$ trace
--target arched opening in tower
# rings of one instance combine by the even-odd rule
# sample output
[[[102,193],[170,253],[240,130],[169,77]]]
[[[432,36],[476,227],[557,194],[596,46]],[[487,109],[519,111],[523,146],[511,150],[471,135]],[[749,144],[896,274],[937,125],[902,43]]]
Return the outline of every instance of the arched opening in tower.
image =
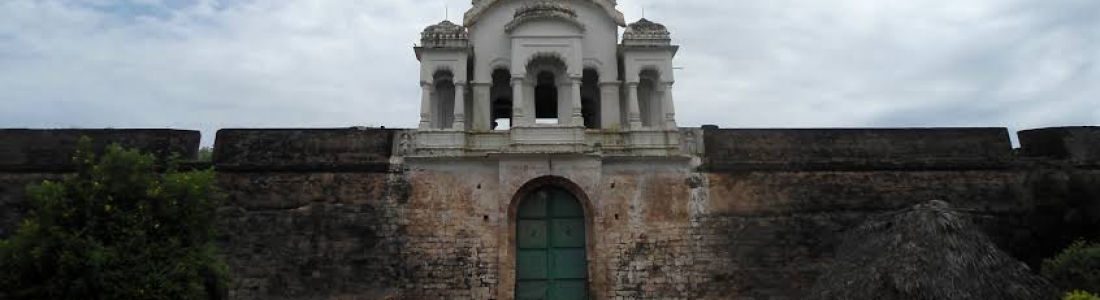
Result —
[[[571,120],[568,112],[572,109],[571,102],[560,98],[568,95],[568,85],[563,85],[567,80],[567,66],[563,60],[555,54],[536,54],[527,65],[526,80],[526,93],[523,106],[525,108],[524,115],[528,117],[528,122],[532,121],[537,124],[568,124]]]
[[[661,107],[660,103],[661,99],[657,86],[659,81],[659,74],[653,70],[645,70],[640,73],[638,92],[639,110],[642,126],[645,127],[656,127],[659,123],[661,111]]]
[[[536,78],[535,93],[535,101],[536,123],[549,124],[558,124],[558,86],[554,74],[548,71],[543,71],[538,73]]]
[[[432,121],[432,128],[445,129],[452,127],[454,120],[454,105],[456,88],[453,80],[454,76],[452,72],[448,70],[439,70],[433,76],[434,86],[432,106],[431,112],[434,117]]]
[[[513,117],[513,99],[511,83],[511,75],[508,69],[495,69],[492,74],[492,85],[490,91],[490,96],[491,102],[490,113],[491,117],[490,124],[492,130],[508,130],[514,122]]]
[[[581,92],[582,114],[585,128],[592,129],[599,129],[601,126],[601,110],[602,106],[599,84],[599,74],[597,70],[593,69],[584,69],[581,84]]]

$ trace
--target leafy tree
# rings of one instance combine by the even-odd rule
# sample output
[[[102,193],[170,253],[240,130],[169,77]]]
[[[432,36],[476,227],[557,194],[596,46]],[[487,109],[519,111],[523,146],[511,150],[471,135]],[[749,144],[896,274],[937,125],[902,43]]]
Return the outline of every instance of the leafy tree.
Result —
[[[1064,291],[1079,290],[1094,293],[1100,293],[1100,244],[1088,244],[1083,241],[1077,241],[1071,245],[1060,254],[1043,262],[1042,274],[1053,282],[1057,286]]]
[[[7,240],[0,240],[0,298],[9,299],[221,299],[227,284],[227,266],[217,258],[213,243],[216,208],[222,199],[214,184],[215,174],[212,170],[179,172],[174,163],[158,164],[154,156],[110,145],[99,158],[91,150],[91,141],[84,138],[73,159],[78,171],[59,182],[47,181],[28,190],[34,206],[16,233]]]

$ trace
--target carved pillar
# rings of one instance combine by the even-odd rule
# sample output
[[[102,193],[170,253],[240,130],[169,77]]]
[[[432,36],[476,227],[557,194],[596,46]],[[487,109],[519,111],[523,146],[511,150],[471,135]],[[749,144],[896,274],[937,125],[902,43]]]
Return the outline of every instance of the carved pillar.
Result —
[[[526,119],[525,116],[525,104],[526,102],[524,98],[525,93],[524,84],[524,78],[519,76],[513,75],[511,83],[513,91],[512,96],[513,114],[512,119],[514,123],[510,126],[524,125]]]
[[[419,129],[429,129],[431,126],[431,102],[433,85],[431,83],[424,81],[421,82],[422,91],[422,95],[420,112],[420,116]]]
[[[669,130],[673,130],[677,129],[677,125],[675,121],[675,110],[674,106],[672,88],[673,84],[672,82],[668,82],[664,84],[662,102],[664,117],[664,127]]]
[[[467,123],[471,123],[474,131],[486,131],[490,130],[491,118],[491,102],[490,95],[491,83],[472,83],[473,97],[473,110],[467,118]]]
[[[557,107],[557,124],[564,126],[571,126],[572,120],[571,110],[572,110],[571,82],[567,79],[559,82],[556,87],[557,91],[557,97],[556,101]]]
[[[620,101],[621,103],[620,92],[620,84],[617,82],[605,82],[600,83],[601,95],[600,103],[601,107],[601,128],[607,130],[616,130],[622,128],[621,120]]]
[[[454,120],[452,129],[459,130],[465,130],[465,89],[466,83],[462,82],[456,82],[455,85],[454,110]]]
[[[582,81],[582,77],[579,76],[571,78],[572,82],[571,87],[572,108],[571,117],[572,115],[571,125],[574,126],[584,127],[584,122],[582,112],[581,85]]]
[[[627,82],[628,98],[628,121],[630,129],[640,129],[642,126],[640,115],[638,91],[639,83],[637,82]]]

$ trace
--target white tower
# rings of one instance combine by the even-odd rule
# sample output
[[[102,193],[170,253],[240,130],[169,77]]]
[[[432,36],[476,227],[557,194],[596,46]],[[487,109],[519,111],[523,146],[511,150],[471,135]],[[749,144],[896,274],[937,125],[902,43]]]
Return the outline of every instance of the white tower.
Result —
[[[478,155],[487,153],[586,153],[597,151],[605,154],[642,155],[670,155],[679,143],[671,88],[673,81],[672,60],[679,48],[671,43],[669,32],[664,26],[644,19],[627,26],[614,0],[475,0],[471,9],[465,14],[463,26],[446,21],[425,28],[415,52],[421,64],[422,106],[416,153],[424,155]],[[619,27],[627,27],[620,45],[618,33]]]

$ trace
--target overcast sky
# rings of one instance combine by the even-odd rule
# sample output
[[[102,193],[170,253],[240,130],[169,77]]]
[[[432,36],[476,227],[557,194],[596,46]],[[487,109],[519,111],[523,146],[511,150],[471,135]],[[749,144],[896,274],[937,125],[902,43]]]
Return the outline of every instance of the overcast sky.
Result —
[[[681,50],[677,58],[676,108],[681,126],[715,124],[724,127],[893,127],[996,126],[1017,130],[1044,126],[1100,125],[1100,0],[620,0],[619,7],[631,22],[638,19],[644,6],[647,18],[667,24]],[[0,127],[66,128],[83,127],[202,129],[206,146],[212,143],[215,129],[231,127],[332,127],[363,126],[414,127],[419,119],[418,64],[411,49],[423,28],[445,17],[459,22],[470,0],[0,0]]]

